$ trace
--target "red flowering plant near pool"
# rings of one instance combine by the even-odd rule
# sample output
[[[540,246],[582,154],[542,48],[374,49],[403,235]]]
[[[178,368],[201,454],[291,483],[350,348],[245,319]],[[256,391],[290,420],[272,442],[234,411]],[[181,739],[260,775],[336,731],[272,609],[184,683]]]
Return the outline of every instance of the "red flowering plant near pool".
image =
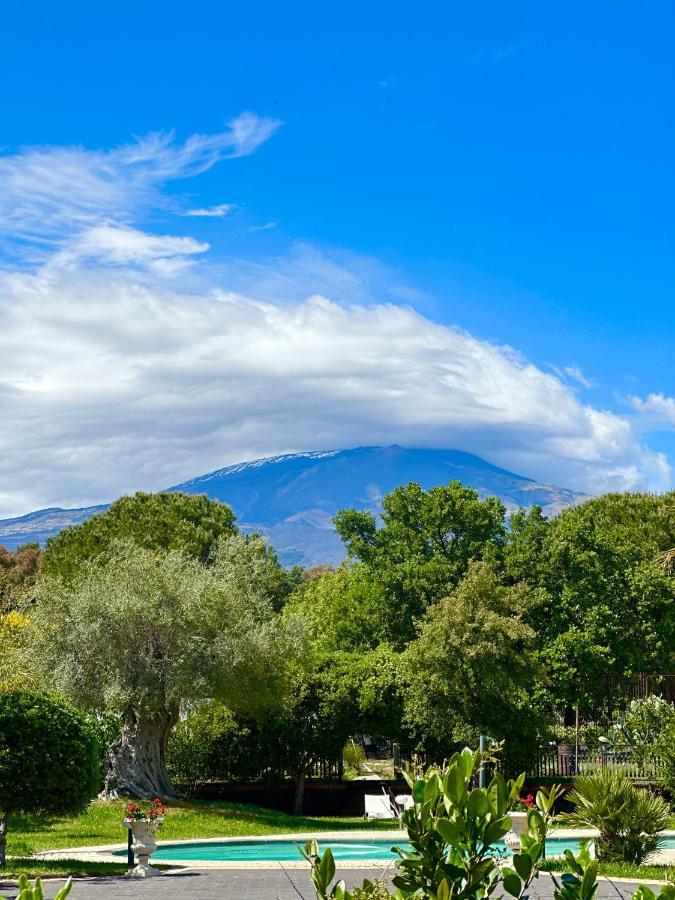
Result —
[[[536,807],[535,797],[531,794],[528,794],[524,797],[519,797],[512,805],[512,810],[526,812],[528,810]]]
[[[165,808],[160,798],[154,798],[149,804],[139,805],[135,803],[131,803],[126,807],[125,814],[125,822],[139,821],[160,824],[163,820],[165,813]]]

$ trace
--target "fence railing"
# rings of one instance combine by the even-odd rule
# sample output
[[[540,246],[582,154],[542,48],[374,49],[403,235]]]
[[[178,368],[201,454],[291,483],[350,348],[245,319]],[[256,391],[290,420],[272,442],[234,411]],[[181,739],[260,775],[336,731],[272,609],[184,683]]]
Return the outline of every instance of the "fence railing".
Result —
[[[571,778],[577,775],[593,774],[599,771],[608,769],[619,773],[632,780],[639,781],[659,781],[663,774],[663,761],[655,756],[636,758],[632,751],[605,750],[592,752],[586,749],[575,752],[574,748],[570,749],[565,745],[557,748],[540,752],[534,775],[545,778]]]

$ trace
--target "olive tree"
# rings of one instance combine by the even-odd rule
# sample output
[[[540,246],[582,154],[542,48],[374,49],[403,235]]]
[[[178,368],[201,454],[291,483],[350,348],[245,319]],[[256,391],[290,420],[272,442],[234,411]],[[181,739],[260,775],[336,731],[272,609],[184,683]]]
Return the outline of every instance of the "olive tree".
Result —
[[[16,690],[0,693],[0,866],[4,865],[7,829],[12,815],[19,812],[51,815],[79,813],[97,792],[100,784],[99,747],[91,729],[83,716],[62,701],[34,692]]]
[[[151,551],[130,543],[112,543],[104,560],[83,565],[74,579],[44,578],[37,587],[37,602],[31,623],[33,652],[54,686],[83,705],[119,714],[122,722],[121,734],[108,751],[107,784],[135,796],[175,796],[165,768],[166,745],[182,702],[218,698],[234,708],[254,712],[267,704],[283,684],[282,673],[292,645],[280,628],[262,582],[255,580],[261,566],[249,564],[250,543],[240,534],[221,539],[222,562],[209,567],[176,551]]]

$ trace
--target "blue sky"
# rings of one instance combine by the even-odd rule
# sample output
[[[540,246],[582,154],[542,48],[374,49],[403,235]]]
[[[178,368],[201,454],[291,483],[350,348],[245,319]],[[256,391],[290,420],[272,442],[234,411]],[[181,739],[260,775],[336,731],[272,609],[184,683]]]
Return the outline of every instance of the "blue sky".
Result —
[[[22,413],[0,441],[6,460],[0,511],[17,514],[35,505],[103,501],[122,490],[162,486],[240,458],[308,447],[384,441],[459,446],[530,475],[585,489],[670,486],[675,459],[673,110],[675,11],[671,3],[474,3],[91,3],[41,1],[4,8],[0,40],[0,211],[6,214],[2,238],[5,339],[17,347],[35,324],[40,352],[24,372],[7,349],[0,384]],[[178,294],[184,331],[237,333],[252,351],[239,366],[218,367],[225,345],[205,353],[203,338],[179,348],[180,368],[166,367],[157,342],[176,347],[176,336],[156,310],[170,311],[174,328]],[[247,316],[191,323],[219,291],[268,305],[265,326],[283,351],[275,361],[252,337],[264,326]],[[338,346],[331,340],[344,309],[382,338],[378,347]],[[145,298],[137,334],[106,335],[106,322],[135,314],[114,305],[135,292]],[[76,377],[99,387],[97,397],[68,384],[55,344],[85,362]],[[477,360],[473,341],[501,360],[482,385],[466,359]],[[308,324],[298,310],[315,293],[337,307]],[[147,134],[172,131],[183,156],[147,142]],[[306,356],[322,358],[301,372],[294,368],[299,336],[305,333]],[[285,387],[273,406],[258,405],[277,375]],[[386,423],[377,415],[384,396],[404,398]],[[113,149],[132,145],[143,137],[144,177],[133,153]],[[502,372],[501,345],[510,345],[513,381]],[[231,135],[194,150],[191,135]],[[241,385],[248,416],[228,404]],[[415,325],[400,324],[399,309],[413,308]],[[439,369],[438,353],[465,361]],[[102,436],[101,409],[115,430]],[[526,398],[533,376],[543,392]],[[371,371],[360,370],[364,358],[379,361]],[[409,348],[402,345],[409,326],[416,332]],[[49,438],[35,442],[34,421]],[[336,384],[337,359],[343,360],[342,382]],[[392,338],[390,315],[403,330]],[[424,409],[424,420],[402,409]],[[320,367],[335,352],[336,366]]]

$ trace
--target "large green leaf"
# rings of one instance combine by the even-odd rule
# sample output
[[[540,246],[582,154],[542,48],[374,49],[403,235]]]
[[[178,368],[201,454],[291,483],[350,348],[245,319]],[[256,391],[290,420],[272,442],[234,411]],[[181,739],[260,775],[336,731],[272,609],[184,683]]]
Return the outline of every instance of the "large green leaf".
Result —
[[[486,791],[479,788],[475,788],[470,792],[467,802],[467,813],[472,818],[478,818],[487,814],[489,810],[489,805]]]
[[[466,795],[466,786],[464,773],[463,769],[459,764],[449,769],[444,780],[444,789],[447,795],[455,805],[460,806]]]
[[[500,840],[503,836],[507,834],[511,827],[511,820],[507,817],[503,817],[489,824],[484,833],[483,840],[485,844],[493,844]]]
[[[524,880],[528,879],[532,870],[532,860],[528,854],[524,853],[519,853],[513,855],[512,862],[513,866],[520,877]]]
[[[515,872],[509,871],[507,870],[503,877],[503,886],[507,893],[516,898],[519,898],[522,887],[522,883],[521,880]]]
[[[448,819],[440,819],[436,824],[436,829],[445,842],[455,847],[459,847],[462,841],[462,837],[456,824]]]

